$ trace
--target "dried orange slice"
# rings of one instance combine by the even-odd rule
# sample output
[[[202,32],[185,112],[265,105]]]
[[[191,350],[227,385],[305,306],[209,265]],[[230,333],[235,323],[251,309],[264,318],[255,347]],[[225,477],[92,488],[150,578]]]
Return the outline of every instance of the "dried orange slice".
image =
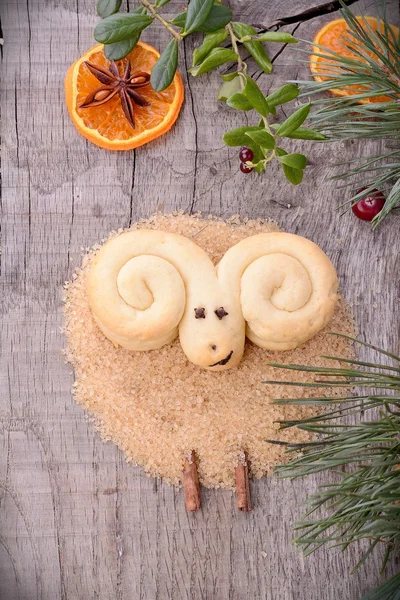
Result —
[[[360,57],[352,53],[350,49],[345,44],[352,41],[352,32],[348,27],[345,19],[341,18],[329,22],[317,32],[313,42],[312,54],[310,58],[310,68],[315,80],[319,82],[325,81],[330,78],[322,75],[325,73],[332,74],[334,69],[334,60],[316,55],[319,54],[327,54],[315,44],[322,46],[345,57],[361,61]],[[357,16],[357,20],[364,29],[367,27],[366,22],[375,31],[384,32],[384,22],[373,17],[367,16]],[[350,96],[364,91],[368,89],[360,85],[355,85],[344,88],[328,90],[333,94],[340,96]],[[359,102],[365,104],[373,102],[386,102],[393,99],[385,95],[376,97],[359,99]],[[399,35],[399,28],[389,23],[387,27],[391,30],[396,40]],[[373,57],[372,53],[364,50],[369,56]],[[353,37],[353,42],[358,43]]]
[[[184,90],[181,75],[177,72],[170,86],[162,92],[155,92],[150,85],[140,89],[140,94],[149,104],[145,106],[135,105],[135,129],[130,125],[124,115],[118,94],[103,105],[84,108],[80,106],[92,91],[99,86],[99,82],[86,65],[85,61],[108,69],[110,62],[103,54],[103,45],[99,44],[91,49],[72,64],[67,73],[65,83],[66,103],[73,122],[80,133],[86,138],[98,146],[111,150],[127,150],[139,147],[164,134],[172,127],[178,117],[184,96]],[[122,65],[128,59],[131,63],[133,72],[150,72],[160,55],[155,48],[143,42],[139,41],[131,53],[122,61],[117,61],[117,66],[122,70]]]

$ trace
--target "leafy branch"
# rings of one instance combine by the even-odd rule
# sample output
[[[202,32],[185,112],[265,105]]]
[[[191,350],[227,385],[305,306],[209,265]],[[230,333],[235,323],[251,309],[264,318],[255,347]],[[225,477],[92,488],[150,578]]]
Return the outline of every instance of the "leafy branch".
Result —
[[[345,390],[341,396],[317,397],[277,400],[276,404],[298,404],[322,407],[323,412],[302,420],[280,422],[281,428],[295,427],[318,436],[316,440],[305,444],[294,444],[282,442],[294,456],[289,463],[278,467],[278,476],[295,478],[334,469],[337,482],[324,484],[308,501],[308,510],[304,518],[295,525],[295,530],[299,532],[295,542],[304,548],[306,554],[310,554],[325,544],[345,548],[359,540],[367,540],[370,546],[354,569],[360,567],[378,544],[385,544],[386,551],[382,567],[383,572],[391,554],[399,554],[400,548],[400,357],[357,340],[351,340],[373,349],[381,355],[374,363],[331,356],[323,358],[341,363],[341,367],[313,367],[272,365],[281,368],[308,372],[316,378],[308,384],[301,383],[304,387]],[[400,576],[396,575],[376,590],[367,594],[363,600],[396,600],[400,587]],[[372,418],[363,418],[354,424],[348,424],[342,419],[364,414],[374,410]],[[381,359],[390,359],[390,364]]]
[[[252,162],[246,162],[247,166],[253,168],[259,173],[264,172],[272,159],[276,158],[280,164],[286,177],[292,184],[297,185],[302,181],[304,170],[306,166],[306,156],[296,153],[289,153],[277,144],[281,138],[320,140],[326,139],[323,135],[310,129],[300,128],[310,112],[310,104],[301,106],[281,124],[271,124],[268,119],[269,115],[274,115],[277,106],[296,98],[299,92],[297,86],[290,84],[285,85],[265,98],[255,82],[249,77],[245,75],[245,85],[241,92],[236,93],[229,97],[227,101],[228,105],[243,110],[255,109],[261,117],[260,126],[246,126],[234,129],[226,133],[223,138],[227,146],[242,146],[250,148],[253,152],[254,157]]]
[[[142,5],[149,11],[152,16],[160,21],[163,25],[171,34],[174,37],[179,41],[183,38],[182,37],[155,9],[160,7],[160,3],[154,7],[148,0],[141,0]]]
[[[178,66],[179,49],[185,38],[193,34],[202,34],[202,42],[193,52],[192,65],[188,72],[194,77],[210,72],[224,65],[236,66],[235,71],[222,76],[223,82],[218,94],[218,100],[223,101],[231,108],[242,111],[255,111],[258,115],[258,124],[240,128],[227,132],[223,139],[228,146],[244,146],[250,150],[251,160],[242,163],[245,173],[254,170],[259,173],[264,172],[271,161],[277,160],[288,180],[295,185],[301,182],[307,162],[305,155],[288,152],[279,145],[282,138],[313,140],[326,140],[322,133],[301,127],[310,110],[310,103],[301,106],[282,123],[271,123],[270,118],[276,116],[276,108],[297,98],[299,91],[295,84],[286,84],[266,97],[255,81],[247,73],[247,64],[240,54],[242,45],[265,74],[272,73],[273,66],[265,46],[266,42],[290,44],[297,43],[297,39],[287,32],[269,31],[258,32],[253,26],[232,19],[232,11],[218,0],[191,0],[186,8],[172,18],[167,19],[159,12],[170,0],[140,0],[141,6],[127,13],[120,13],[121,0],[98,0],[97,11],[102,18],[95,28],[94,35],[97,41],[104,44],[104,55],[111,60],[120,60],[130,53],[138,42],[143,31],[157,20],[172,36],[152,70],[150,82],[154,90],[159,92],[167,88],[172,82]]]
[[[314,45],[313,57],[323,59],[326,71],[321,81],[299,81],[303,95],[313,97],[313,109],[309,116],[313,126],[333,141],[355,139],[378,139],[386,141],[387,147],[384,151],[374,156],[360,157],[344,165],[339,164],[336,179],[343,180],[344,186],[351,189],[350,199],[344,204],[349,207],[370,195],[377,189],[385,194],[386,200],[384,207],[372,221],[372,228],[377,227],[393,209],[400,206],[400,148],[397,141],[400,134],[400,114],[399,109],[400,87],[400,39],[386,19],[385,4],[382,0],[382,31],[375,31],[364,19],[363,26],[351,10],[341,1],[342,15],[350,32],[343,44],[354,56],[345,56],[321,46]],[[335,98],[327,97],[326,93],[332,90],[340,90],[345,95]]]

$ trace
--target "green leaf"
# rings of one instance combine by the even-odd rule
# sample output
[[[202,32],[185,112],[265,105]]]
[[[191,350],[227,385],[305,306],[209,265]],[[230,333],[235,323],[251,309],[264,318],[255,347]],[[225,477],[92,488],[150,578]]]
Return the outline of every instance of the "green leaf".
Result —
[[[291,153],[293,154],[288,154],[277,157],[280,163],[296,169],[302,170],[306,167],[307,161],[306,157],[304,155],[296,153]]]
[[[106,18],[119,11],[122,1],[123,0],[98,0],[96,10],[97,8],[97,14],[102,18]]]
[[[245,94],[255,110],[260,114],[265,117],[270,113],[268,105],[263,93],[253,79],[247,76],[246,79],[246,84],[243,93]]]
[[[276,153],[278,157],[287,155],[288,154],[284,149],[280,147],[276,147]]]
[[[251,131],[245,133],[249,137],[257,144],[261,147],[270,150],[274,149],[275,145],[275,140],[274,136],[269,133],[265,130]]]
[[[272,64],[266,51],[266,50],[260,41],[251,41],[243,43],[245,47],[255,60],[261,69],[266,73],[271,73],[272,69]],[[244,38],[246,36],[252,36],[257,33],[255,29],[249,25],[239,22],[234,22],[232,23],[235,35],[240,39]]]
[[[206,35],[201,46],[194,50],[193,55],[193,61],[192,66],[195,66],[201,62],[209,53],[213,49],[221,44],[228,36],[228,31],[224,29]]]
[[[177,68],[178,60],[178,39],[173,38],[164,50],[157,62],[155,64],[151,72],[150,83],[154,90],[160,92],[167,88],[171,83],[174,77]]]
[[[140,38],[141,32],[139,32],[130,38],[111,44],[104,45],[104,53],[107,59],[116,61],[122,59],[130,53],[136,45]]]
[[[97,41],[104,44],[109,44],[133,37],[136,33],[141,31],[152,23],[153,19],[146,15],[134,13],[116,13],[104,19],[96,25],[94,32],[94,36]]]
[[[260,161],[264,161],[265,157],[265,153],[262,148],[261,148],[252,140],[247,136],[245,144],[247,148],[248,147],[253,151],[254,155],[252,163],[256,164]],[[266,169],[264,168],[261,170],[263,171]],[[256,172],[260,172],[262,171],[258,171]]]
[[[235,70],[235,72],[225,74],[220,77],[223,79],[223,80],[228,82],[232,80],[238,76],[238,74]]]
[[[247,98],[243,93],[235,93],[227,99],[227,105],[235,109],[247,111],[253,109],[252,105]]]
[[[185,26],[186,16],[186,10],[181,12],[173,18],[170,22],[174,25],[182,28]]]
[[[217,98],[219,100],[228,100],[232,96],[237,93],[241,91],[241,83],[240,78],[237,76],[230,81],[225,81],[219,90]]]
[[[255,166],[254,168],[257,173],[260,174],[264,172],[265,172],[267,164],[265,160],[261,159],[263,160],[258,161]]]
[[[289,33],[281,32],[266,32],[262,34],[256,36],[255,40],[266,42],[279,42],[287,44],[292,43],[298,43],[298,40]]]
[[[309,113],[310,109],[310,102],[309,104],[302,106],[298,109],[291,115],[280,125],[276,131],[276,135],[280,137],[284,137],[292,133],[298,129],[306,119]]]
[[[191,0],[189,3],[186,14],[186,18],[184,28],[184,34],[186,35],[194,31],[203,24],[206,20],[214,4],[214,0]]]
[[[291,133],[286,135],[287,138],[307,140],[323,141],[329,139],[325,135],[319,132],[310,129],[302,128],[298,128],[297,130]]]
[[[232,11],[226,6],[218,4],[214,4],[206,20],[195,31],[210,33],[215,32],[226,26],[232,20]],[[186,10],[177,15],[172,19],[171,23],[181,28],[185,27],[186,15]]]
[[[223,136],[223,140],[226,145],[232,147],[238,146],[242,146],[247,144],[249,138],[246,134],[252,131],[259,131],[263,129],[262,127],[248,126],[236,128],[226,132]]]
[[[156,8],[160,8],[167,4],[171,0],[156,0],[155,5]]]
[[[283,171],[288,181],[294,185],[297,185],[301,183],[303,179],[303,172],[302,170],[290,167],[284,164],[282,164]]]
[[[200,27],[195,30],[197,31],[204,32],[208,32],[208,33],[216,31],[226,26],[232,19],[232,12],[230,8],[224,5],[218,4],[214,4],[207,18]]]
[[[112,44],[104,44],[104,53],[107,59],[116,61],[122,59],[130,53],[136,45],[140,38],[142,32],[139,31],[131,37]],[[131,14],[146,14],[146,9],[141,6],[131,11]]]
[[[196,76],[210,71],[225,63],[233,62],[237,62],[237,56],[233,50],[226,48],[214,48],[208,55],[203,62],[195,67],[188,70],[194,76]]]
[[[298,87],[293,84],[286,84],[281,87],[277,89],[266,98],[269,107],[274,108],[279,105],[286,103],[294,99],[298,96],[299,92]]]
[[[282,161],[283,157],[289,156],[287,152],[283,148],[277,147],[276,150],[279,162],[280,162],[284,173],[289,182],[294,185],[298,185],[302,181],[303,177],[303,170],[301,169],[295,168],[283,163]]]

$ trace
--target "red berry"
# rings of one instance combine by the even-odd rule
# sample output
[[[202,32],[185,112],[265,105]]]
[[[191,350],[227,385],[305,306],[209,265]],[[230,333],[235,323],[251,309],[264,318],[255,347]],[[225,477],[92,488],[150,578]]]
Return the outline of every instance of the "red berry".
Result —
[[[377,189],[373,189],[368,195],[362,199],[352,206],[352,210],[355,216],[360,219],[366,221],[372,221],[375,216],[381,211],[385,203],[385,198],[383,194]],[[364,188],[359,190],[358,189],[358,193],[362,192]]]
[[[244,163],[246,162],[250,162],[252,161],[254,157],[254,153],[253,152],[250,148],[246,147],[241,147],[239,155],[240,160]]]
[[[246,174],[251,172],[253,169],[253,167],[248,166],[243,162],[240,163],[240,168],[241,172]]]

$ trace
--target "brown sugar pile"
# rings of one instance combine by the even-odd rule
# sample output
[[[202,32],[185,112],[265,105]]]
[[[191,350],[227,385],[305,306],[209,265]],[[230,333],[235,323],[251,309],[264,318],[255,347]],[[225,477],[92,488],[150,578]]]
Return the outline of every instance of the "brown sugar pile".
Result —
[[[284,447],[265,442],[270,439],[298,442],[310,439],[308,433],[293,429],[279,431],[278,421],[286,419],[300,419],[311,413],[309,407],[272,405],[272,399],[310,396],[310,388],[263,384],[264,380],[310,381],[310,374],[275,369],[268,366],[269,362],[323,365],[328,363],[320,358],[321,354],[349,356],[351,352],[349,344],[344,338],[319,334],[310,341],[293,351],[273,352],[262,349],[247,341],[244,357],[237,368],[217,373],[204,370],[187,361],[178,339],[161,349],[147,352],[133,352],[115,347],[101,332],[93,321],[85,291],[86,276],[96,247],[84,259],[72,282],[66,285],[65,310],[68,361],[74,366],[76,380],[73,391],[76,399],[90,414],[103,439],[112,441],[120,447],[129,461],[143,466],[149,475],[163,477],[175,484],[181,481],[184,456],[194,449],[199,460],[199,475],[202,485],[208,487],[230,487],[234,485],[234,472],[241,450],[245,449],[250,460],[252,476],[258,478],[271,473],[275,465],[285,460]],[[272,222],[207,219],[179,214],[166,216],[158,215],[134,225],[132,229],[144,228],[159,229],[184,235],[192,239],[207,252],[216,264],[228,248],[248,236],[262,232],[278,231],[278,227]],[[353,334],[352,322],[344,303],[340,302],[328,330]],[[321,395],[320,389],[314,395]]]

